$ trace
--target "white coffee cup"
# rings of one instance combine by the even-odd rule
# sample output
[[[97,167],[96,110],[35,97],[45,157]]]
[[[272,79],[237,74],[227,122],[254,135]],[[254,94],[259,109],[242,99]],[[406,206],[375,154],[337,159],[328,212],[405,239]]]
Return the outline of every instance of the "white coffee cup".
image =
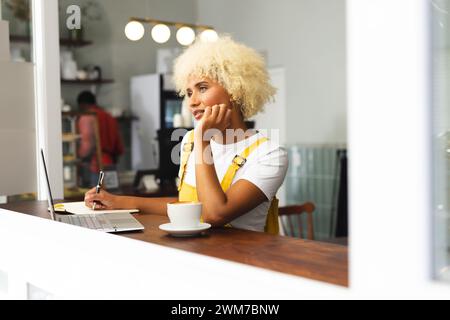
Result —
[[[167,204],[167,210],[170,221],[173,226],[179,228],[194,228],[200,225],[200,221],[202,208],[202,204],[199,202],[173,202]]]

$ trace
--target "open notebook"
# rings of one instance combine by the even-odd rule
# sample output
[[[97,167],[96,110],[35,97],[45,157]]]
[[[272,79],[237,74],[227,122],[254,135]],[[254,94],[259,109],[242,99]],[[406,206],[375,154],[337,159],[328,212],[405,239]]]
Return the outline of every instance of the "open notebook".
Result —
[[[67,213],[79,215],[92,214],[118,213],[136,213],[140,211],[137,209],[112,210],[93,210],[87,207],[86,207],[85,203],[81,201],[82,202],[71,202],[56,204],[54,204],[55,212],[63,213]]]

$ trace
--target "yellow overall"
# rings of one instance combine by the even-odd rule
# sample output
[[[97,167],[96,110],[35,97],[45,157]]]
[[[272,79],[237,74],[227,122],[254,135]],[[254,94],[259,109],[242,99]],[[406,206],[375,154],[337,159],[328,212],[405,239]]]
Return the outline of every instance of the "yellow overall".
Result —
[[[179,193],[179,201],[198,201],[198,195],[195,187],[184,182],[186,168],[189,157],[193,150],[194,144],[194,132],[192,129],[188,134],[188,138],[183,148],[181,155],[181,159],[179,175],[180,181],[178,189]],[[267,138],[261,138],[247,148],[239,155],[235,156],[221,183],[222,190],[225,192],[229,189],[237,171],[245,164],[250,153],[256,149],[260,144],[268,140]],[[278,200],[275,196],[271,203],[266,220],[265,232],[278,235],[279,231],[278,216]]]

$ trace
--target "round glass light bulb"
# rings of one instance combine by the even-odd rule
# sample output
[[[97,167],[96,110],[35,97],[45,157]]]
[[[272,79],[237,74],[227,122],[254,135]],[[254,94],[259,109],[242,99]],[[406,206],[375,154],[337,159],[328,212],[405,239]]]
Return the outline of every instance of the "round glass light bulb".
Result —
[[[132,41],[137,41],[141,39],[144,35],[145,31],[144,27],[141,22],[135,21],[131,21],[126,25],[125,30],[125,34],[128,39]]]
[[[182,45],[187,46],[191,44],[195,39],[195,33],[192,28],[188,27],[184,26],[186,27],[181,27],[177,32],[176,37],[178,42]]]
[[[216,31],[212,29],[206,29],[208,30],[204,30],[200,35],[200,40],[204,42],[214,42],[218,40],[218,35]]]
[[[170,37],[171,33],[170,29],[167,25],[163,24],[156,24],[152,29],[151,34],[154,41],[158,43],[164,43],[168,41]]]

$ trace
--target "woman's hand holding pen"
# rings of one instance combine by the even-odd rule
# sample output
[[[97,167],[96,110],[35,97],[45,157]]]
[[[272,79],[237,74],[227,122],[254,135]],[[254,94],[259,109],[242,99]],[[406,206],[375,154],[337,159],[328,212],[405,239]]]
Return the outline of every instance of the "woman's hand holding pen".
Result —
[[[116,209],[120,208],[119,201],[120,197],[109,193],[102,189],[98,194],[96,188],[92,188],[92,189],[85,193],[85,197],[84,199],[86,207],[92,208],[95,202],[96,203],[95,210],[105,210]]]

